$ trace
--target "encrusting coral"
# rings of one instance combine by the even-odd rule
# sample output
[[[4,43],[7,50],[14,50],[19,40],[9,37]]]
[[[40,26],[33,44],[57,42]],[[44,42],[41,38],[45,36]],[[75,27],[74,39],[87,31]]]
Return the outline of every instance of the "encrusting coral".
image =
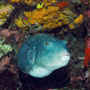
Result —
[[[79,27],[79,25],[84,21],[84,16],[81,14],[78,16],[76,13],[72,12],[70,8],[66,6],[70,5],[69,4],[69,3],[64,1],[60,2],[58,2],[55,0],[44,0],[40,2],[37,1],[36,0],[37,5],[36,9],[35,9],[32,11],[24,11],[22,15],[18,15],[20,16],[16,19],[15,18],[15,23],[18,27],[26,29],[24,28],[29,27],[29,28],[33,27],[33,25],[40,29],[39,31],[42,30],[51,30],[55,28],[60,27],[67,24],[69,25],[70,29],[74,29],[76,26],[77,23]],[[4,11],[2,12],[0,12],[0,25],[4,24],[4,23],[9,15],[8,13],[12,11],[13,7],[12,5],[7,5],[5,6],[1,7],[3,6],[0,7],[3,9],[0,9]],[[10,0],[10,2],[15,3],[13,2],[19,3],[17,2],[22,2],[30,5],[30,3],[35,2],[35,1],[29,0]]]
[[[5,54],[6,54],[11,51],[12,51],[12,47],[10,45],[6,44],[4,44],[6,40],[6,38],[4,37],[0,37],[0,58]]]
[[[74,29],[77,25],[77,27],[82,23],[84,22],[84,15],[82,14],[80,14],[77,18],[73,20],[73,22],[69,24],[70,29]]]
[[[0,5],[0,25],[3,25],[7,19],[7,18],[10,14],[14,8],[12,5],[8,4],[6,5]]]
[[[74,21],[75,24],[83,23],[84,19],[84,18],[83,14],[80,14]]]
[[[19,3],[23,2],[24,3],[29,4],[33,1],[31,0],[10,0],[11,3],[16,3],[21,2]]]
[[[65,8],[61,11],[60,12],[60,7],[56,6],[58,5],[54,6],[51,4],[53,3],[49,4],[51,3],[48,3],[43,5],[45,6],[39,9],[36,9],[31,12],[32,11],[24,11],[24,13],[23,17],[21,16],[17,17],[19,18],[15,20],[15,24],[18,26],[23,28],[29,26],[27,25],[31,25],[31,26],[35,24],[36,23],[38,23],[39,26],[42,26],[43,30],[47,30],[46,29],[50,30],[59,26],[61,26],[67,24],[68,24],[73,21],[75,17],[76,17],[78,16],[69,9],[70,8]],[[45,3],[44,1],[43,3]]]

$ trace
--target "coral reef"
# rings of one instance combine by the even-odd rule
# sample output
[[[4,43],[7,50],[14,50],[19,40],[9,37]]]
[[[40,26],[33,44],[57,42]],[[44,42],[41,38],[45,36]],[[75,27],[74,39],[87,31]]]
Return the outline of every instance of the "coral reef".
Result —
[[[37,9],[39,9],[43,7],[45,5],[42,3],[37,5]]]
[[[80,0],[68,0],[74,3],[80,3],[82,1]]]
[[[84,14],[88,16],[89,19],[90,17],[90,10],[89,10],[84,13]]]
[[[84,17],[81,13],[74,21],[75,24],[83,23],[84,19]]]
[[[0,26],[4,24],[7,19],[14,8],[12,5],[8,4],[6,5],[0,5]]]
[[[82,14],[80,14],[77,18],[73,20],[73,22],[69,24],[70,29],[75,29],[77,26],[78,28],[80,24],[84,22],[84,15]]]
[[[61,1],[63,2],[57,3],[57,5],[60,9],[64,7],[69,5],[69,3],[67,2]]]
[[[24,3],[29,4],[33,1],[31,0],[10,0],[11,3],[19,3],[23,2]]]
[[[46,7],[44,7],[39,10],[37,10],[37,9],[31,12],[26,12],[25,10],[23,17],[21,16],[17,17],[19,18],[15,20],[16,25],[17,25],[22,28],[29,26],[29,27],[32,26],[37,23],[39,25],[37,26],[42,26],[43,30],[47,30],[45,29],[52,30],[54,28],[67,24],[68,24],[73,21],[76,16],[77,18],[77,14],[74,13],[68,8],[63,9],[65,10],[59,11],[59,7],[57,6],[48,6],[48,10]]]
[[[4,44],[4,43],[6,39],[4,37],[0,37],[0,41],[1,39],[0,44],[0,58],[5,54],[6,54],[11,51],[12,51],[12,47],[10,45],[6,44]]]
[[[88,66],[89,71],[83,72],[84,68],[83,64],[85,56],[84,49],[85,40],[84,40],[86,35],[90,35],[90,0],[0,0],[0,90],[33,90],[52,90],[56,89],[57,90],[57,85],[58,87],[59,85],[58,90],[85,90],[89,90],[90,88],[90,63]],[[66,86],[62,88],[61,89],[60,85],[62,86],[60,82],[61,79],[63,79],[61,76],[61,71],[57,73],[59,74],[53,73],[52,76],[54,76],[49,79],[46,77],[45,81],[36,78],[36,81],[31,77],[26,74],[20,72],[17,65],[17,53],[22,44],[28,37],[34,35],[39,34],[41,33],[49,34],[56,37],[57,38],[67,40],[67,46],[70,52],[71,59],[68,65],[71,67],[66,67],[66,71],[62,70],[63,74],[64,72],[63,78],[64,76],[66,81],[67,80],[65,75],[67,74],[70,69],[69,77],[71,81],[67,81],[68,85],[62,84]],[[49,88],[49,85],[51,85],[52,88]],[[40,80],[41,84],[36,82],[39,82]],[[33,84],[32,81],[36,83]],[[37,84],[37,87],[34,85]],[[48,45],[48,43],[45,44]],[[70,39],[67,38],[69,37]]]

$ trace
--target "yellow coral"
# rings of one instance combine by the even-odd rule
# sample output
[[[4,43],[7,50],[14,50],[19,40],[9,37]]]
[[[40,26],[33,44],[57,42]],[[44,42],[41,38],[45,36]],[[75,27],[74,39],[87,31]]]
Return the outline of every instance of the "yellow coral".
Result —
[[[29,4],[33,1],[31,0],[10,0],[11,3],[15,3],[22,2],[28,4]]]
[[[5,19],[0,19],[0,25],[3,25],[5,23],[6,19],[4,18]]]
[[[50,30],[57,27],[67,24],[68,24],[74,20],[74,19],[77,15],[70,10],[71,9],[64,8],[64,10],[60,11],[59,12],[59,7],[50,5],[50,7],[49,5],[47,9],[46,6],[45,6],[40,9],[36,9],[32,11],[26,11],[24,12],[24,16],[28,18],[27,20],[28,20],[26,24],[27,27],[28,23],[30,23],[32,25],[38,23],[38,25],[42,25],[43,29],[46,30],[46,29]],[[44,0],[46,1],[48,0]]]
[[[11,11],[15,8],[11,5],[7,4],[8,5],[0,5],[0,25],[3,25],[7,19],[7,17],[10,15]]]
[[[82,23],[84,22],[84,18],[83,14],[80,14],[77,18],[73,20],[73,22],[69,24],[70,29],[74,29],[77,25],[77,27]]]
[[[15,24],[17,24],[21,29],[23,25],[24,26],[23,22],[22,21],[22,17],[19,16],[19,18],[15,20]]]
[[[13,6],[11,5],[1,5],[0,8],[0,15],[4,13],[8,12],[13,9]]]
[[[74,29],[75,27],[73,23],[70,23],[69,25],[70,29]]]
[[[49,6],[53,3],[56,3],[58,1],[54,0],[43,0],[43,4],[45,4],[45,6]]]
[[[21,0],[9,0],[12,2],[19,2]]]
[[[33,1],[31,0],[25,0],[26,5],[27,4],[29,4]]]
[[[84,18],[83,14],[80,14],[74,21],[75,24],[82,23],[83,23],[84,19]]]
[[[50,6],[50,8],[49,6],[47,10],[44,6],[43,8],[39,10],[35,10],[32,12],[24,12],[24,14],[29,18],[29,22],[32,24],[36,24],[34,23],[37,22],[40,24],[42,20],[53,19],[51,17],[53,16],[49,17],[48,18],[48,14],[49,14],[53,13],[59,9],[58,7]]]
[[[50,2],[55,3],[57,1],[55,0],[50,0]]]
[[[29,26],[29,21],[24,19],[21,18],[23,17],[19,16],[18,19],[15,19],[15,23],[18,27],[22,28],[26,26],[26,25]]]
[[[31,12],[24,12],[25,16],[29,18],[30,16],[31,18]]]

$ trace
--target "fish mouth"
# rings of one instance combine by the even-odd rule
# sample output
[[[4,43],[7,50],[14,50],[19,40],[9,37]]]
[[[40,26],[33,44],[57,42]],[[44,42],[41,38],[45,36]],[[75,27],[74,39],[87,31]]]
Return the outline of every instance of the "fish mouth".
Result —
[[[70,59],[70,54],[68,52],[66,55],[62,55],[62,59],[61,57],[62,61],[66,61]]]
[[[70,56],[64,56],[63,58],[62,56],[62,61],[66,61],[70,59]]]
[[[61,67],[66,65],[67,64],[68,64],[70,58],[70,54],[65,55],[61,56],[63,57],[59,56],[58,58],[54,59],[54,63],[48,65],[44,65],[44,67],[46,67],[50,69],[56,69],[61,66]]]

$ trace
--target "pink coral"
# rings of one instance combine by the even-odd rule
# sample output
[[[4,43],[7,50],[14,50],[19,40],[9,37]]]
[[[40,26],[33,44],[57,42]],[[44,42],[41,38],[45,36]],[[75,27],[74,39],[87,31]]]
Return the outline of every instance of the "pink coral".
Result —
[[[79,1],[83,4],[87,4],[85,5],[89,4],[89,0],[81,0]]]
[[[84,14],[88,16],[89,19],[90,17],[90,10],[89,10],[84,13]]]
[[[71,82],[82,80],[85,80],[80,76],[76,77],[71,77],[71,81],[70,79]]]
[[[18,70],[13,64],[11,64],[9,69],[8,70],[14,74],[17,74]]]
[[[4,59],[3,57],[2,60],[0,62],[0,70],[1,72],[5,70],[6,69],[6,65],[9,65],[10,63],[10,59],[7,55]]]
[[[10,39],[12,37],[14,37],[16,41],[19,41],[20,38],[25,36],[24,35],[24,34],[19,32],[16,30],[3,29],[0,31],[0,36],[3,36]]]
[[[12,73],[15,74],[17,74],[18,70],[14,64],[10,64],[10,60],[11,60],[7,55],[6,57],[1,59],[0,64],[0,72],[2,72],[7,69],[8,70]],[[8,66],[10,67],[7,67]]]
[[[16,34],[18,32],[16,31],[11,31],[8,29],[4,29],[0,31],[0,36],[4,36],[8,38],[9,37],[13,34]]]

